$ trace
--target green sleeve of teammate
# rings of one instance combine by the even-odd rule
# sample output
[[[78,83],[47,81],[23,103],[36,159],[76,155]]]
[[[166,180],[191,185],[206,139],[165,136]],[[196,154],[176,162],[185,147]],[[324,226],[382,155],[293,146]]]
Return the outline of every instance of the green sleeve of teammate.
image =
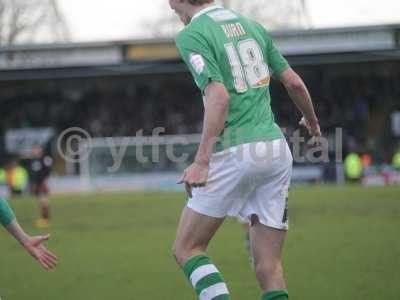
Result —
[[[6,200],[0,198],[0,223],[5,227],[9,225],[10,223],[16,219],[15,215],[13,211]]]
[[[218,81],[223,82],[223,77],[216,61],[213,51],[208,44],[204,37],[199,34],[185,30],[184,30],[176,37],[176,45],[180,54],[185,62],[194,78],[196,83],[201,90],[203,94],[206,87],[211,81]]]

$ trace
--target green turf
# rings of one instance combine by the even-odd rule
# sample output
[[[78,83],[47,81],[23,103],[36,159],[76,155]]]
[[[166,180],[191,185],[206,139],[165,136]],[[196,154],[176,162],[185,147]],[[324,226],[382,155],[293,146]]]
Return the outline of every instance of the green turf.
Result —
[[[53,197],[52,205],[54,221],[51,231],[53,238],[47,245],[61,258],[59,267],[53,272],[42,271],[4,231],[0,232],[0,297],[4,300],[70,300],[143,299],[184,300],[195,299],[194,294],[169,254],[179,215],[184,203],[182,194],[138,194],[105,194],[93,196],[73,196]],[[399,300],[400,296],[400,188],[320,187],[293,188],[291,195],[291,227],[285,250],[285,267],[291,299],[310,300],[336,300],[340,299],[363,300]],[[226,278],[232,293],[232,299],[244,300],[259,299],[259,291],[248,262],[240,226],[233,221],[229,221],[218,234],[210,249],[210,253]],[[37,210],[36,204],[31,198],[12,202],[21,222],[30,233],[39,233],[32,226]]]

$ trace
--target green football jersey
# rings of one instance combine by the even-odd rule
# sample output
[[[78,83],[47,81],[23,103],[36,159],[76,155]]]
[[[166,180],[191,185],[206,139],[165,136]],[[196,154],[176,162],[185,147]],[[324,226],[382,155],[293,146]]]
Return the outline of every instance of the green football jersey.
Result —
[[[176,37],[176,44],[179,51],[203,94],[206,87],[210,81],[218,81],[224,84],[230,95],[230,101],[228,114],[225,124],[225,128],[220,137],[220,141],[215,145],[215,153],[233,146],[265,140],[273,140],[283,138],[283,133],[275,122],[270,103],[271,99],[269,89],[271,76],[278,77],[280,73],[289,68],[289,64],[276,48],[270,36],[263,26],[228,9],[218,6],[210,6],[196,14],[191,21]]]

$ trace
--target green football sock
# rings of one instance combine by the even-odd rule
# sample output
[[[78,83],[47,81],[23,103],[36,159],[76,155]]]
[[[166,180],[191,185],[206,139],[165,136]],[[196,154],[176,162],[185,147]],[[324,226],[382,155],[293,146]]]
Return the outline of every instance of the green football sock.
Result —
[[[265,294],[262,298],[262,300],[287,300],[289,299],[288,294],[286,291],[273,291]]]
[[[229,292],[223,278],[221,274],[212,262],[210,258],[204,255],[203,255],[193,257],[187,262],[183,268],[184,273],[189,280],[196,291],[199,298],[203,300],[230,300]]]

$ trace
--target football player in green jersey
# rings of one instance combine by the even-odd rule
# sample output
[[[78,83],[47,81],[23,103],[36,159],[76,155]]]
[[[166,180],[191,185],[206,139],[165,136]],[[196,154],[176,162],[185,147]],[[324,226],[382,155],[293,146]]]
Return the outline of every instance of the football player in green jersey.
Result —
[[[175,11],[186,26],[176,37],[177,48],[204,96],[204,122],[201,142],[194,163],[185,171],[180,183],[184,183],[189,199],[181,218],[173,251],[176,259],[201,300],[223,300],[230,299],[228,288],[220,272],[206,253],[208,244],[227,216],[236,216],[246,220],[250,225],[251,248],[254,259],[255,271],[262,290],[262,300],[287,300],[288,296],[282,270],[282,250],[288,226],[288,214],[287,205],[293,159],[283,133],[275,121],[271,108],[269,86],[271,77],[281,81],[304,117],[300,123],[305,126],[313,137],[318,139],[321,135],[317,119],[309,92],[300,77],[294,72],[275,46],[268,32],[259,24],[231,10],[215,5],[213,0],[169,0],[171,8]]]
[[[40,236],[35,236],[33,237],[26,234],[17,221],[15,215],[13,211],[6,200],[0,197],[0,222],[20,243],[25,250],[34,258],[38,261],[41,266],[47,270],[49,270],[55,267],[57,263],[58,258],[54,254],[49,251],[44,247],[43,242],[49,239],[50,235]]]

